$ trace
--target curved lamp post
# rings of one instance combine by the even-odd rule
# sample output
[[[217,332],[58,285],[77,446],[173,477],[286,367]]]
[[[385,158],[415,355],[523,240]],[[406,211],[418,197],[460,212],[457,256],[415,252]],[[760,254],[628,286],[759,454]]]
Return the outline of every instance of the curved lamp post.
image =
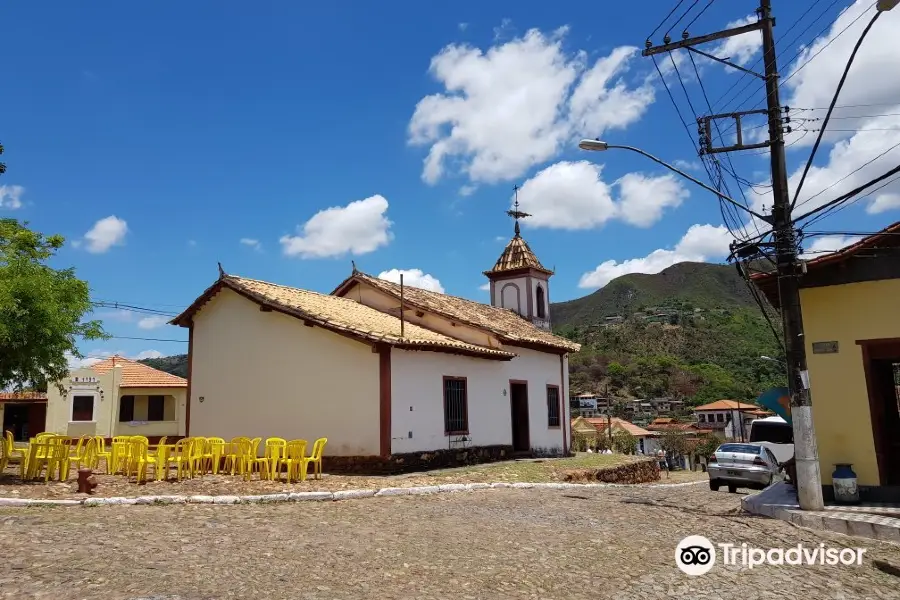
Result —
[[[609,149],[621,149],[631,151],[646,157],[660,165],[676,173],[733,205],[742,210],[767,223],[771,223],[771,217],[765,216],[750,209],[746,206],[679,169],[652,155],[638,148],[625,145],[617,145],[609,144],[600,140],[582,139],[578,145],[580,149],[588,151],[605,151]]]

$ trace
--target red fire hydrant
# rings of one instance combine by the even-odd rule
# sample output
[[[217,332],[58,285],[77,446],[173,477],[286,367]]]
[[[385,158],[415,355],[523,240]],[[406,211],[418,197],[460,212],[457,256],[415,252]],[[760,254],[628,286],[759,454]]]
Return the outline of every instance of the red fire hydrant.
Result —
[[[78,471],[78,493],[92,494],[94,489],[98,484],[95,478],[94,478],[92,469],[88,468],[80,468]]]

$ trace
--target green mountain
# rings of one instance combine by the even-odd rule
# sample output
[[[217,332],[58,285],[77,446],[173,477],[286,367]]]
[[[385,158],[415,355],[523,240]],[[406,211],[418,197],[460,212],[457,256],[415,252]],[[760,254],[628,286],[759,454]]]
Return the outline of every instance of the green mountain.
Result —
[[[723,308],[757,307],[746,285],[733,266],[703,263],[685,262],[670,267],[655,275],[639,274],[629,274],[616,278],[599,290],[587,296],[570,301],[551,304],[551,314],[554,326],[573,325],[577,326],[600,323],[608,316],[631,314],[646,307],[675,306],[706,309]]]
[[[593,294],[571,301],[550,305],[556,333],[582,344],[582,350],[570,358],[571,393],[608,393],[621,397],[674,397],[696,405],[720,399],[752,400],[768,388],[786,384],[779,363],[760,360],[760,356],[781,357],[783,353],[770,328],[744,282],[732,266],[699,263],[679,263],[655,275],[631,274],[617,278]],[[605,319],[617,315],[624,320],[613,325]],[[779,327],[777,315],[769,309],[772,322]]]
[[[187,354],[176,355],[157,358],[152,358],[144,359],[137,361],[151,367],[180,377],[187,378]]]

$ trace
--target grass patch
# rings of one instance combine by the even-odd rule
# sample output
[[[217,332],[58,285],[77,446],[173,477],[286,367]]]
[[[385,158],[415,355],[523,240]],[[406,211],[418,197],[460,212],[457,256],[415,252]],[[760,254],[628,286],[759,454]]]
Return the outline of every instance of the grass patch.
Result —
[[[609,468],[631,463],[643,457],[614,454],[590,454],[584,453],[573,457],[565,458],[525,459],[439,470],[428,472],[426,476],[440,480],[439,483],[522,482],[552,482],[563,481],[563,472],[573,469],[596,469]]]

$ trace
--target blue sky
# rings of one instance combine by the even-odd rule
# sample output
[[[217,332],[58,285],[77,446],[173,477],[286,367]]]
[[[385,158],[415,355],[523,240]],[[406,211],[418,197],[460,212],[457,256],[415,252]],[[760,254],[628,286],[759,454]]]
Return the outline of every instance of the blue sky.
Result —
[[[546,2],[363,3],[111,2],[51,2],[6,5],[2,141],[9,170],[0,183],[0,216],[24,219],[41,232],[65,234],[68,242],[56,261],[90,282],[94,298],[173,312],[183,308],[215,280],[219,260],[229,273],[327,292],[351,272],[351,259],[367,273],[413,270],[406,280],[486,302],[482,271],[490,267],[513,232],[506,210],[515,184],[530,218],[522,232],[545,265],[557,269],[549,290],[553,301],[579,298],[626,272],[655,272],[680,260],[721,261],[731,240],[714,197],[629,152],[585,153],[576,148],[580,136],[639,146],[707,180],[694,149],[650,59],[640,57],[638,48],[675,3],[590,3],[572,7]],[[896,164],[900,106],[900,81],[879,75],[900,67],[890,36],[899,24],[897,12],[883,16],[860,53],[831,127],[800,199],[838,183],[805,204],[811,209]],[[807,157],[815,131],[853,44],[871,12],[854,22],[873,2],[845,3],[775,2],[784,77],[804,65],[784,86],[782,103],[794,106],[789,165],[792,174]],[[698,113],[707,113],[704,89],[716,113],[762,106],[762,85],[710,61],[697,61],[699,80],[687,54],[660,57],[663,74],[691,130],[694,118],[684,90]],[[91,357],[117,351],[130,356],[183,353],[186,343],[124,338],[186,339],[186,332],[141,314],[98,309],[113,340],[81,346]],[[900,186],[892,185],[817,224],[816,231],[874,231],[899,218]],[[734,196],[742,186],[751,204],[760,209],[767,201],[767,155],[732,153],[735,170],[755,188],[729,183]],[[689,29],[693,36],[753,17],[754,2],[714,2]],[[757,33],[705,48],[751,68],[759,58]],[[815,251],[833,249],[848,242],[846,235],[818,239]],[[703,0],[671,34],[674,39],[707,2]],[[853,170],[886,150],[875,162],[852,174]]]

